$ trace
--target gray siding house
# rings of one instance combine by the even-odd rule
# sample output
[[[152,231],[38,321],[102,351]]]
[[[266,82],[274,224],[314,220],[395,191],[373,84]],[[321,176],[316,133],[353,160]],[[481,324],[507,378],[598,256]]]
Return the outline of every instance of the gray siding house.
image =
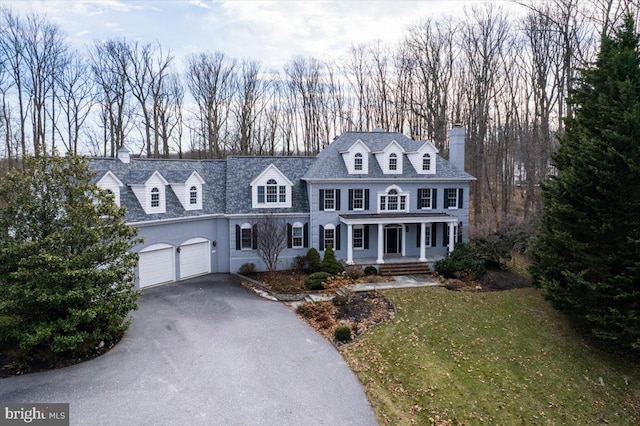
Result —
[[[322,254],[327,246],[333,246],[337,257],[348,264],[379,265],[399,260],[430,263],[445,256],[459,242],[465,240],[469,214],[469,182],[475,179],[464,171],[464,128],[454,127],[450,132],[450,160],[441,159],[436,148],[428,141],[414,141],[399,133],[379,131],[367,132],[348,132],[338,137],[316,157],[265,157],[231,156],[223,160],[173,160],[132,158],[126,148],[119,150],[117,158],[93,158],[90,164],[95,173],[94,183],[112,194],[116,203],[126,207],[126,221],[139,229],[144,242],[134,248],[140,258],[137,274],[138,288],[174,281],[212,272],[236,272],[244,263],[254,263],[260,271],[267,268],[256,247],[256,223],[267,213],[287,222],[287,247],[280,256],[279,269],[290,268],[296,256],[305,254],[310,247],[316,247]]]

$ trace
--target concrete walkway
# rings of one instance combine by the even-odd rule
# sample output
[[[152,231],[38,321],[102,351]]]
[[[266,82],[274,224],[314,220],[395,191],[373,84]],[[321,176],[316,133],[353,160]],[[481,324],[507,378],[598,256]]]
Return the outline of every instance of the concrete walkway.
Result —
[[[210,275],[204,277],[145,290],[139,301],[140,309],[133,313],[133,322],[122,341],[108,353],[91,361],[53,371],[0,379],[0,402],[69,402],[71,425],[339,425],[369,426],[377,424],[361,384],[332,345],[303,322],[285,305],[260,298],[239,285],[228,275]]]

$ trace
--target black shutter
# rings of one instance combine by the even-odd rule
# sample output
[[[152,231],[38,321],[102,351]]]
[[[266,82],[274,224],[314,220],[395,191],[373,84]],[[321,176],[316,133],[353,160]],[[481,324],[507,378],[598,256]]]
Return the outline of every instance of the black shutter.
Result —
[[[416,240],[416,247],[420,248],[420,243],[421,235],[420,237],[421,229],[421,224],[417,224],[417,228],[416,235],[417,235]]]
[[[462,223],[461,221],[458,225],[458,230],[457,241],[458,243],[462,243]]]
[[[319,251],[323,251],[324,249],[324,227],[321,225],[319,225]]]
[[[257,226],[255,223],[252,228],[252,247],[253,249],[257,249]]]
[[[448,223],[443,223],[443,246],[445,246],[446,247],[448,245],[449,229]]]
[[[365,189],[364,192],[364,210],[369,210],[370,206],[369,201],[369,189]]]
[[[431,242],[430,246],[432,247],[436,247],[436,223],[432,223],[431,226]]]
[[[319,209],[320,211],[324,211],[324,191],[325,190],[321,189],[319,191]]]
[[[364,245],[364,249],[368,249],[369,247],[369,225],[364,225],[363,235]]]
[[[340,225],[337,225],[335,229],[335,250],[340,250]]]
[[[448,193],[448,189],[446,188],[444,188],[443,193],[443,209],[447,209],[448,208],[447,203]]]
[[[422,207],[422,199],[423,189],[419,188],[418,191],[417,204],[417,208],[419,211]]]
[[[308,248],[309,246],[309,224],[307,223],[305,223],[303,229],[303,246],[304,248]]]
[[[351,212],[353,209],[353,195],[354,191],[353,189],[349,189],[348,192],[348,208]]]
[[[292,248],[292,225],[289,223],[287,223],[287,248]]]
[[[236,231],[236,250],[241,250],[241,229],[240,225],[236,225],[235,227]]]
[[[340,196],[340,189],[336,189],[335,192],[335,210],[338,211],[341,209],[340,202],[341,197]]]
[[[463,208],[463,188],[459,188],[458,191],[458,208]]]
[[[431,207],[434,209],[437,209],[437,188],[433,188],[432,191]]]

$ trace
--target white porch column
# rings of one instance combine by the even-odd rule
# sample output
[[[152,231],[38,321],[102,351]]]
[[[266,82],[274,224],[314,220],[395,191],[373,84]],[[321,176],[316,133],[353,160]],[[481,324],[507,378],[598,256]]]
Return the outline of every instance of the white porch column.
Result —
[[[454,240],[455,242],[454,235],[454,229],[455,223],[451,222],[448,223],[449,236],[448,249],[449,253],[451,253],[454,249]]]
[[[378,252],[377,259],[376,263],[380,264],[384,263],[384,225],[382,224],[378,224]]]
[[[420,240],[419,238],[420,244],[420,256],[419,261],[426,261],[425,245],[425,224],[423,221],[420,225]]]
[[[402,237],[401,246],[401,254],[404,258],[406,255],[406,231],[407,225],[403,224],[402,223],[401,233]]]
[[[350,265],[354,264],[353,259],[353,225],[348,223],[347,228],[347,259],[346,264]]]

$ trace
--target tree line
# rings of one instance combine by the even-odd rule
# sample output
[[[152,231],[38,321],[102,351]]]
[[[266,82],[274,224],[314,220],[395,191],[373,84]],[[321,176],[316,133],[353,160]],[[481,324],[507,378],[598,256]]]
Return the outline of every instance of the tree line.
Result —
[[[569,99],[580,68],[593,61],[601,35],[610,33],[627,11],[638,17],[638,4],[630,0],[553,0],[518,2],[523,16],[514,19],[504,8],[492,3],[478,4],[456,18],[426,19],[408,29],[400,42],[392,46],[377,42],[352,46],[342,58],[293,57],[279,70],[269,69],[256,60],[231,58],[223,52],[192,53],[179,64],[172,52],[155,42],[142,42],[123,39],[97,40],[79,50],[72,48],[61,28],[36,12],[22,16],[5,7],[0,12],[0,156],[9,167],[26,154],[40,155],[57,151],[112,157],[123,144],[143,157],[220,158],[230,154],[253,155],[314,155],[343,131],[382,129],[401,132],[416,140],[431,140],[447,156],[447,130],[458,122],[467,128],[467,171],[477,178],[472,188],[474,222],[492,226],[512,216],[529,217],[542,209],[539,184],[551,171],[550,158],[564,129],[563,120],[574,115]]]

